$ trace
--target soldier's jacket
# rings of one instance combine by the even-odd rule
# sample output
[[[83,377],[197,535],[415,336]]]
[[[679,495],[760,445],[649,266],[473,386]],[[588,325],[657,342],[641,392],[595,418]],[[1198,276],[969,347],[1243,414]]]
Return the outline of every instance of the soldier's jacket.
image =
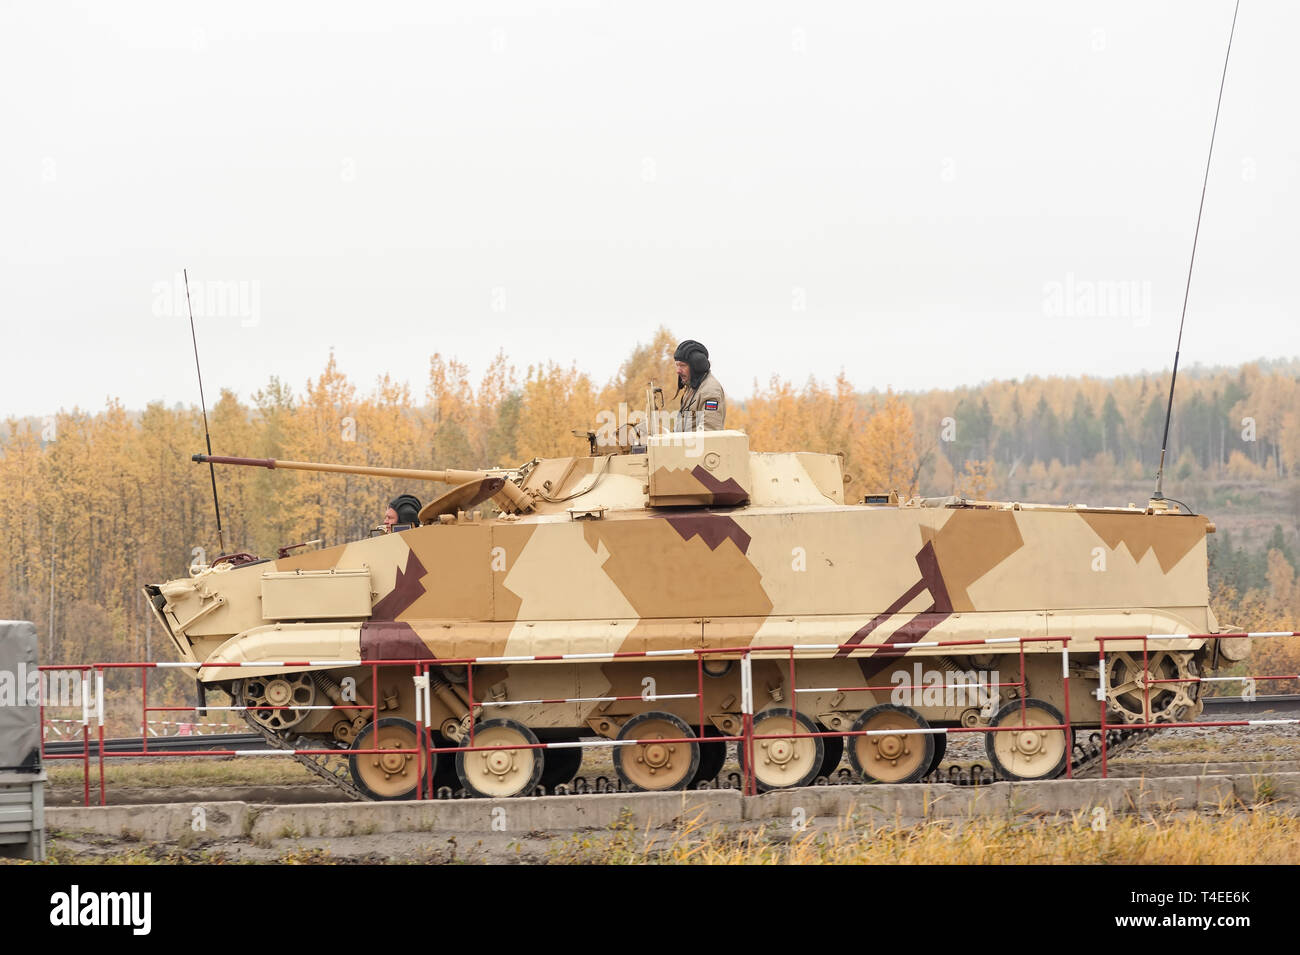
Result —
[[[699,430],[708,431],[724,429],[726,411],[725,394],[721,385],[711,372],[704,377],[697,389],[693,389],[688,386],[682,395],[679,416],[674,429],[679,432]]]

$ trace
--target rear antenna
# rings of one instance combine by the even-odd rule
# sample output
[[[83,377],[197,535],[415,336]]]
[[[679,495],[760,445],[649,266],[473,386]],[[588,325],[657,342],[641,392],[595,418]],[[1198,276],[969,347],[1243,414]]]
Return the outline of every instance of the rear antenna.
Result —
[[[1230,30],[1210,143],[1193,241],[1175,355],[1158,469],[1156,477],[1156,486],[1153,502],[1165,500],[1163,493],[1163,476],[1180,349],[1189,295],[1192,272],[1202,216],[1215,137],[1231,48],[1240,1],[1237,0]]]
[[[188,284],[187,269],[183,269],[187,306],[191,328],[200,394],[208,456],[212,457],[212,448],[206,410],[197,345],[197,341]],[[225,551],[224,537],[221,521],[214,466],[209,460],[210,473],[220,550],[223,555]]]

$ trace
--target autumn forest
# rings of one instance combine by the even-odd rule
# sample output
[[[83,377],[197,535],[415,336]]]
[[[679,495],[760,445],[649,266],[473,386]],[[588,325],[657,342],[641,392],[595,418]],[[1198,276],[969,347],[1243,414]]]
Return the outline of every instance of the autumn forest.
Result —
[[[46,418],[0,422],[0,605],[4,616],[36,621],[46,661],[125,660],[171,653],[149,622],[139,586],[183,574],[187,565],[219,551],[208,471],[189,460],[204,447],[200,408],[152,404],[138,411],[112,403],[100,411],[65,410]],[[904,395],[873,390],[868,372],[843,373],[832,382],[737,382],[715,363],[729,396],[727,426],[748,431],[754,450],[802,449],[843,453],[847,475],[846,500],[896,488],[900,494],[1106,504],[1145,501],[1153,488],[1169,382],[1168,372],[1111,378],[1032,378]],[[456,359],[433,354],[422,393],[384,377],[366,389],[347,379],[333,360],[301,389],[273,378],[247,401],[224,391],[208,411],[214,453],[404,467],[476,467],[518,464],[533,457],[585,454],[586,442],[571,432],[593,426],[599,411],[644,408],[646,381],[658,380],[674,408],[670,332],[662,328],[605,378],[570,366],[517,366],[503,353],[478,377]],[[1165,476],[1166,493],[1213,517],[1220,529],[1212,539],[1212,602],[1221,621],[1256,629],[1294,629],[1300,621],[1300,588],[1295,579],[1300,537],[1300,359],[1180,371]],[[227,550],[272,555],[278,546],[319,538],[329,545],[363,536],[381,519],[388,499],[407,490],[428,501],[431,488],[376,478],[224,467],[216,471]]]

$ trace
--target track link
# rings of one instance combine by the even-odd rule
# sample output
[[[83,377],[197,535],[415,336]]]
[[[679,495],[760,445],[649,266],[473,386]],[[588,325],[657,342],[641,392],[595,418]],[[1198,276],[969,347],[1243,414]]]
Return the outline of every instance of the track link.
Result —
[[[1099,734],[1093,733],[1087,744],[1076,742],[1074,746],[1074,757],[1071,769],[1073,778],[1088,778],[1101,771],[1102,755]],[[1129,749],[1151,736],[1157,731],[1140,729],[1128,730],[1108,730],[1106,753],[1107,761]]]

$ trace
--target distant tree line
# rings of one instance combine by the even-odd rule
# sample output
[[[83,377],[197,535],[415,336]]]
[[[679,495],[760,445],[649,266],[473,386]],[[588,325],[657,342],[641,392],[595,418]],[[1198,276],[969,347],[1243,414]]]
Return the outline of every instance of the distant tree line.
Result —
[[[1036,379],[992,383],[976,388],[908,396],[921,427],[941,436],[947,421],[949,434],[937,446],[954,470],[971,460],[990,462],[1005,474],[1014,468],[1056,461],[1068,468],[1104,457],[1112,465],[1138,464],[1143,472],[1154,474],[1158,462],[1168,400],[1169,375],[1102,378]],[[1300,475],[1300,360],[1252,363],[1236,369],[1186,370],[1180,373],[1170,427],[1166,470],[1182,469],[1184,478],[1194,469],[1214,475],[1291,477]]]
[[[113,400],[99,413],[62,410],[49,421],[7,419],[0,426],[0,614],[35,620],[60,660],[123,659],[168,653],[140,595],[141,585],[183,575],[190,563],[219,551],[207,471],[189,460],[204,444],[199,409],[155,403],[134,411]],[[756,382],[747,401],[742,383],[731,379],[728,426],[748,431],[755,451],[796,449],[842,453],[849,501],[869,492],[989,497],[1002,485],[1063,475],[1102,480],[1155,471],[1168,375],[1094,379],[1038,378],[911,394],[863,393],[842,373],[833,383]],[[298,390],[274,378],[247,401],[224,391],[210,411],[214,453],[417,468],[514,465],[535,456],[585,455],[586,442],[571,431],[594,425],[598,412],[643,409],[647,380],[658,380],[672,404],[674,336],[664,329],[637,347],[603,384],[578,368],[546,364],[519,371],[500,354],[476,381],[458,360],[432,355],[423,397],[385,376],[363,393],[330,360],[320,375]],[[1169,459],[1174,470],[1239,480],[1300,483],[1300,361],[1180,373]],[[412,490],[424,500],[445,488],[375,478],[223,467],[218,473],[227,549],[273,555],[278,546],[319,538],[331,545],[365,536],[395,494]],[[1285,623],[1296,610],[1295,551],[1281,526],[1262,549],[1242,550],[1225,533],[1212,540],[1215,597],[1244,619]]]

